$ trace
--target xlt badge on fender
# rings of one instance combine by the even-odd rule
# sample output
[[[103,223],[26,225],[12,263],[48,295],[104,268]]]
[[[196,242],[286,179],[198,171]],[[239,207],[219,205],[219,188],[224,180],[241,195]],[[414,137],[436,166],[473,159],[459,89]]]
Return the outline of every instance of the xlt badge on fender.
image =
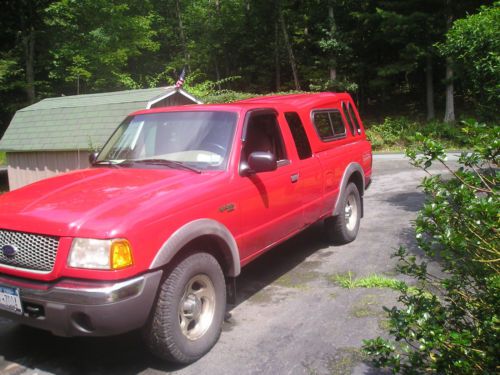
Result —
[[[233,203],[229,203],[220,207],[219,206],[219,210],[222,214],[222,212],[231,212],[235,210],[235,205]]]

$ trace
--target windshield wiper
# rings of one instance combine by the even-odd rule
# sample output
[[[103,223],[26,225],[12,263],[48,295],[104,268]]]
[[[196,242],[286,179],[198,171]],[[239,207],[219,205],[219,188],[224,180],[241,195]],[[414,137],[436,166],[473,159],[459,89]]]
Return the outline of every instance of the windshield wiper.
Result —
[[[93,163],[92,162],[92,166],[104,166],[102,165],[111,166],[116,168],[120,168],[119,163],[115,161],[107,160],[103,160],[101,161],[97,161]]]
[[[137,160],[128,160],[124,162],[127,163],[140,163],[156,165],[164,165],[173,168],[189,170],[196,173],[201,174],[202,172],[201,170],[186,164],[182,162],[172,160],[162,159],[139,159]]]

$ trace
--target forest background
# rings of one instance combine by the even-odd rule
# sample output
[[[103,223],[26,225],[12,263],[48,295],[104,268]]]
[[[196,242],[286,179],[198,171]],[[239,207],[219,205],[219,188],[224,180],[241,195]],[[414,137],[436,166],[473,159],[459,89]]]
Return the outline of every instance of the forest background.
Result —
[[[349,91],[354,98],[367,124],[377,124],[378,133],[369,133],[375,148],[397,143],[401,132],[428,129],[427,133],[437,132],[441,138],[454,138],[454,121],[470,116],[496,122],[499,107],[500,43],[499,24],[500,2],[478,0],[125,0],[2,0],[0,25],[0,137],[4,132],[16,110],[47,97],[164,86],[174,84],[184,66],[187,71],[187,89],[205,101],[218,102],[273,92],[304,91]]]

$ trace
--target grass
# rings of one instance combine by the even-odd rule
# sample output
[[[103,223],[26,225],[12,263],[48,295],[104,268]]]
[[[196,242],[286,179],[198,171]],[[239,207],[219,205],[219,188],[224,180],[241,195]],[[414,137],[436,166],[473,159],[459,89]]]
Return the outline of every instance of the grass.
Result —
[[[395,290],[399,290],[403,289],[408,288],[407,284],[404,282],[393,278],[389,278],[383,275],[373,274],[365,277],[359,278],[353,278],[353,273],[350,271],[344,274],[334,275],[330,277],[330,281],[332,281],[340,285],[341,287],[349,289],[358,288],[387,288]]]
[[[386,288],[398,291],[406,290],[410,294],[416,294],[423,293],[420,289],[413,286],[409,286],[403,281],[377,274],[372,274],[368,276],[359,278],[353,278],[353,274],[350,270],[349,272],[342,274],[331,275],[328,277],[329,281],[333,282],[346,289],[361,288]],[[428,291],[423,291],[424,296],[429,299],[433,297],[432,293]]]

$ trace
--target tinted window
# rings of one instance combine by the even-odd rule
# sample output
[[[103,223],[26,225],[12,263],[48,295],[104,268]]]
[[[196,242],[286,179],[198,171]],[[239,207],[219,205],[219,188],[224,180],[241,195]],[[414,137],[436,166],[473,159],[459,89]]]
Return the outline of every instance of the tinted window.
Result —
[[[311,157],[312,155],[311,147],[302,123],[298,114],[294,112],[289,112],[284,114],[293,137],[300,160],[301,159],[305,159]]]
[[[352,135],[355,135],[355,132],[353,123],[351,118],[346,108],[346,103],[344,102],[342,102],[342,108],[344,116],[345,117],[347,121]]]
[[[244,158],[248,159],[248,156],[253,152],[269,152],[275,155],[277,161],[284,160],[287,158],[283,143],[280,129],[275,114],[259,114],[252,116],[248,124],[243,153]]]
[[[357,133],[360,134],[361,134],[361,130],[360,125],[354,112],[353,107],[349,104],[348,106],[348,110],[352,120],[354,123],[356,127]]]
[[[341,115],[339,111],[335,110],[324,110],[320,111],[314,112],[313,113],[314,124],[317,130],[319,137],[324,141],[328,141],[345,137],[346,134],[345,130],[345,126]]]
[[[314,114],[314,124],[316,128],[321,139],[325,139],[332,138],[334,135],[333,130],[331,126],[329,117],[328,112],[318,112]]]
[[[336,111],[331,111],[333,112],[329,112],[330,117],[334,134],[335,137],[345,136],[346,132],[345,130],[345,126],[341,116],[340,112]]]

